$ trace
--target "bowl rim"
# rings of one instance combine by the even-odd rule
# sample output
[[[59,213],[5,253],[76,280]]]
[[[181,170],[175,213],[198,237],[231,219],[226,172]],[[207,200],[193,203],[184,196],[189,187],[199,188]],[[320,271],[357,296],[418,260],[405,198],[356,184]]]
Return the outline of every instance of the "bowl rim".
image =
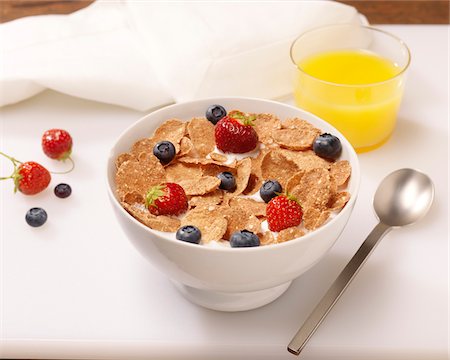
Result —
[[[119,134],[110,150],[105,166],[107,190],[113,205],[135,224],[153,236],[155,236],[165,241],[170,241],[181,246],[186,246],[191,249],[198,251],[215,252],[230,252],[234,253],[271,251],[291,246],[297,243],[307,241],[325,231],[330,227],[343,215],[344,211],[349,211],[351,212],[358,195],[360,184],[360,166],[358,157],[355,150],[341,132],[338,131],[335,127],[319,117],[305,110],[295,106],[278,101],[259,98],[234,96],[216,97],[204,98],[177,103],[162,107],[148,113],[130,125]],[[190,243],[174,239],[167,238],[160,234],[164,232],[152,229],[143,224],[126,211],[119,202],[115,194],[109,181],[109,169],[115,162],[117,155],[113,151],[116,146],[132,128],[148,120],[149,117],[177,108],[189,105],[193,105],[207,101],[211,103],[219,103],[224,100],[228,101],[233,99],[240,100],[269,103],[278,106],[287,107],[296,111],[301,111],[332,128],[335,135],[339,137],[343,146],[349,151],[349,158],[351,158],[352,171],[351,178],[354,183],[354,191],[350,194],[350,198],[345,207],[325,224],[314,230],[300,237],[282,243],[270,244],[262,246],[236,248],[221,246],[213,247]]]

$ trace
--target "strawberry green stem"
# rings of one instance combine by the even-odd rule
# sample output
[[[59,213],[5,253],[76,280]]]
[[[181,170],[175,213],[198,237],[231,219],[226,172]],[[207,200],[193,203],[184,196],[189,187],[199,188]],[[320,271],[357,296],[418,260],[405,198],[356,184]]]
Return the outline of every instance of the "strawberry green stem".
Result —
[[[151,188],[147,191],[145,199],[145,203],[147,207],[151,206],[156,207],[155,203],[154,202],[160,197],[164,195],[164,193],[165,185],[158,185]]]
[[[0,155],[4,156],[5,157],[11,161],[14,165],[18,163],[21,164],[22,162],[0,151]]]
[[[288,199],[296,202],[300,205],[300,204],[297,198],[293,195],[286,191],[285,195]]]
[[[49,172],[52,174],[65,174],[69,173],[74,170],[75,166],[75,164],[72,158],[70,156],[65,159],[65,160],[69,160],[69,161],[71,164],[71,168],[69,170],[61,172]]]
[[[231,111],[228,115],[230,117],[237,120],[240,120],[243,125],[255,126],[253,122],[255,121],[256,117],[255,115],[249,115],[237,110],[233,110],[235,111]]]
[[[0,151],[0,155],[4,156],[12,162],[14,169],[11,175],[7,177],[0,177],[0,180],[13,179],[14,179],[17,173],[17,164],[23,164],[20,161]]]

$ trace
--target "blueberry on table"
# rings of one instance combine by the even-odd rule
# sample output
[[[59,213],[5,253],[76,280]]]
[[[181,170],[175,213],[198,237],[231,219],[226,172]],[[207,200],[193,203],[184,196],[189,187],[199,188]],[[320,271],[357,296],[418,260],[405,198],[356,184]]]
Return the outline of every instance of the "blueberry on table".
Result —
[[[196,227],[192,225],[187,225],[179,228],[176,233],[176,239],[187,242],[197,244],[199,244],[201,237],[201,231]]]
[[[39,227],[43,225],[47,220],[47,214],[45,210],[41,208],[32,208],[27,212],[25,217],[26,221],[30,226],[35,227]]]
[[[212,124],[216,125],[218,121],[227,115],[227,113],[223,106],[217,105],[210,105],[206,111],[206,116],[207,120],[211,122]]]
[[[247,230],[243,230],[241,231],[237,231],[232,234],[230,238],[230,243],[231,247],[253,247],[260,246],[260,240],[258,236],[252,232]]]
[[[263,184],[260,189],[260,195],[266,204],[267,203],[273,198],[280,194],[282,192],[282,188],[280,183],[278,181],[274,180],[268,180],[263,183]]]
[[[313,149],[316,154],[321,157],[332,160],[336,160],[340,155],[342,151],[342,146],[340,140],[335,136],[328,133],[324,133],[316,137],[313,143]]]
[[[169,141],[161,141],[155,145],[153,149],[153,153],[160,161],[164,165],[169,163],[175,157],[176,149],[175,151],[175,146]]]
[[[54,194],[59,198],[66,198],[70,196],[72,191],[70,185],[63,183],[59,183],[54,189]]]
[[[219,186],[220,189],[233,192],[236,188],[236,182],[235,178],[231,172],[222,172],[217,175],[217,178],[219,178],[221,182]]]

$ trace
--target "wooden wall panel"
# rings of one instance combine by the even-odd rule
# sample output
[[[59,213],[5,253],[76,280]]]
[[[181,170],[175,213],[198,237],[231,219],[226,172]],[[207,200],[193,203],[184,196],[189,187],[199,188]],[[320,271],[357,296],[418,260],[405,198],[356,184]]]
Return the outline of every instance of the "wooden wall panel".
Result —
[[[339,1],[355,7],[368,18],[371,24],[450,24],[449,16],[450,0],[360,0],[358,1]],[[67,14],[87,6],[93,2],[93,0],[0,0],[0,22],[4,22],[19,18],[26,16],[44,14]]]

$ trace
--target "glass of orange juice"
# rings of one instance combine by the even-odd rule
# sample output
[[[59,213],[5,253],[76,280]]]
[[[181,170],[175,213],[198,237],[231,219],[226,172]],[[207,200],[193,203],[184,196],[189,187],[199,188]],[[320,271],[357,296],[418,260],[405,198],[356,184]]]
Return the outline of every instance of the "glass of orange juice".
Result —
[[[297,68],[294,93],[296,105],[320,117],[340,130],[358,152],[370,151],[384,144],[389,138],[395,127],[397,114],[403,93],[406,71],[410,62],[410,52],[405,43],[393,35],[372,27],[347,24],[343,25],[333,25],[314,29],[300,35],[292,44],[290,54],[293,62]]]

